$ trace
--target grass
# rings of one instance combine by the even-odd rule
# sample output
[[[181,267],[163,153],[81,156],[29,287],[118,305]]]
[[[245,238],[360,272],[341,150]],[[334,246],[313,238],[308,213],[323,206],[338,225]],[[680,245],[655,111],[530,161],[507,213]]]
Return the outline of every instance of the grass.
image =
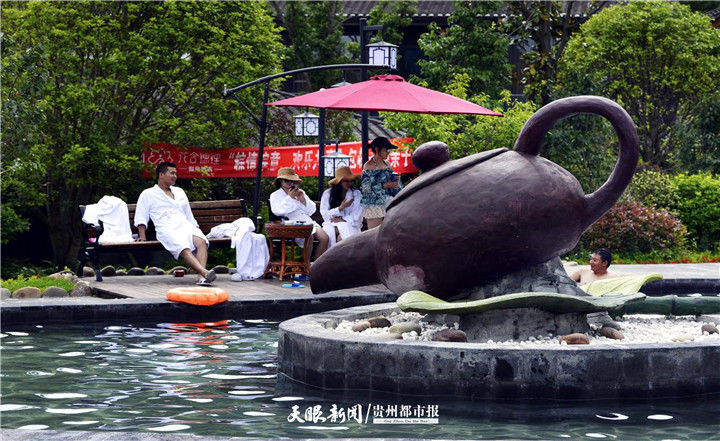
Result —
[[[30,286],[39,288],[41,291],[51,286],[62,288],[69,292],[72,290],[75,284],[65,279],[39,276],[31,276],[27,277],[21,274],[16,278],[4,280],[0,281],[0,285],[2,288],[6,288],[11,291],[11,293],[21,288]]]

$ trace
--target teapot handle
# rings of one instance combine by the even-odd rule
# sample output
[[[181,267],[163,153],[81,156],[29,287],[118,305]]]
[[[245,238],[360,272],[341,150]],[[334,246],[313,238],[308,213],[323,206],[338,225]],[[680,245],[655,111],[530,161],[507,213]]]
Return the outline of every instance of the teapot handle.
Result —
[[[536,155],[540,153],[542,140],[553,125],[561,119],[579,113],[588,113],[599,114],[611,122],[619,139],[619,152],[617,161],[614,169],[605,183],[593,193],[584,196],[584,210],[582,220],[582,227],[583,231],[587,228],[615,203],[631,180],[638,162],[639,152],[639,142],[636,128],[630,116],[620,105],[609,99],[597,96],[576,96],[557,100],[548,104],[540,109],[530,117],[523,127],[515,143],[514,150],[523,153]]]

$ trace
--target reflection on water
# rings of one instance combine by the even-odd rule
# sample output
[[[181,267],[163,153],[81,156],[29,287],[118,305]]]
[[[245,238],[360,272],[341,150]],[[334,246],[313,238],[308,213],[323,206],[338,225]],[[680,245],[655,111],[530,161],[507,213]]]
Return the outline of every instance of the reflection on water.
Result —
[[[173,432],[225,436],[282,437],[382,437],[530,439],[716,439],[720,430],[720,401],[717,396],[683,401],[665,400],[653,403],[569,402],[521,403],[511,402],[473,402],[451,398],[401,397],[362,391],[325,391],[308,388],[276,375],[277,323],[259,320],[227,321],[210,323],[187,323],[94,327],[64,325],[2,331],[1,397],[2,427],[19,429],[92,430]],[[408,418],[437,417],[439,424],[421,424]],[[402,417],[403,424],[379,424],[388,417],[395,423]]]

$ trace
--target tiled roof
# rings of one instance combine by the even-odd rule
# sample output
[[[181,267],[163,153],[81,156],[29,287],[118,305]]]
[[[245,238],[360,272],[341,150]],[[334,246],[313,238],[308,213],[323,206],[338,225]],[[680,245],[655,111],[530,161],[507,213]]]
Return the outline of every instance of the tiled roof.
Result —
[[[414,16],[431,17],[448,17],[454,11],[454,7],[452,1],[418,1],[416,5],[417,12]],[[378,1],[344,1],[343,4],[344,13],[349,17],[358,16],[364,17],[368,16],[370,11],[377,5]]]

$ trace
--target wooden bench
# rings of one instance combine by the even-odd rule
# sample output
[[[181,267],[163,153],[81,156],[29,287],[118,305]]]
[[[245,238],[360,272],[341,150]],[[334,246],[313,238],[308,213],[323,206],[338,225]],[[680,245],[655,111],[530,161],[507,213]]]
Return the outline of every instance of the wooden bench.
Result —
[[[102,244],[97,243],[97,239],[103,232],[102,222],[98,225],[82,223],[82,243],[79,255],[79,266],[78,275],[82,278],[83,268],[87,262],[91,263],[95,271],[97,282],[102,280],[99,256],[104,253],[141,251],[148,250],[164,250],[163,245],[155,239],[155,230],[150,220],[146,233],[147,241],[122,243]],[[205,201],[191,202],[190,207],[196,220],[204,234],[208,234],[211,228],[222,223],[230,223],[241,217],[247,217],[246,203],[242,198],[235,200]],[[231,238],[209,238],[210,248],[221,246],[230,246]],[[135,204],[128,204],[129,218],[131,228],[134,234],[138,232],[134,225]],[[81,217],[84,216],[85,206],[80,205]]]

